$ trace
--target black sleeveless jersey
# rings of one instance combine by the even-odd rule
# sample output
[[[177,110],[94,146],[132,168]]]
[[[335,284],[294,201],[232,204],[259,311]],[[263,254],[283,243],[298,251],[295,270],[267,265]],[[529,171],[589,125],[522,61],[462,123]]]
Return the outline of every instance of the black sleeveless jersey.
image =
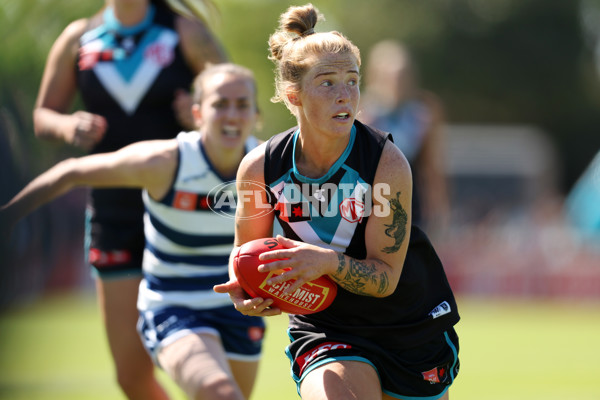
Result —
[[[112,152],[136,141],[172,138],[184,129],[176,120],[172,105],[177,88],[189,91],[195,74],[186,64],[180,48],[178,34],[174,28],[175,15],[168,8],[151,5],[144,21],[133,27],[123,27],[115,17],[111,7],[107,7],[101,16],[92,23],[93,27],[81,36],[76,68],[77,84],[86,110],[104,116],[109,124],[104,137],[91,152],[93,153]],[[139,218],[143,208],[139,191],[124,189],[104,189],[91,191],[96,220],[101,219],[113,220],[135,218],[130,209],[136,208],[135,219]]]
[[[366,258],[365,229],[370,211],[371,196],[378,186],[373,187],[374,177],[385,142],[389,139],[389,135],[356,121],[346,150],[323,177],[316,179],[304,177],[297,171],[294,160],[295,146],[298,133],[297,127],[276,135],[267,142],[265,158],[265,182],[270,189],[272,205],[286,237],[333,249],[358,259]],[[330,307],[318,313],[307,315],[290,315],[290,327],[309,330],[346,332],[377,341],[392,340],[388,345],[394,348],[405,348],[423,343],[453,326],[459,319],[456,303],[441,262],[427,237],[420,229],[412,225],[409,246],[400,280],[394,293],[384,298],[356,295],[339,286],[337,296]]]

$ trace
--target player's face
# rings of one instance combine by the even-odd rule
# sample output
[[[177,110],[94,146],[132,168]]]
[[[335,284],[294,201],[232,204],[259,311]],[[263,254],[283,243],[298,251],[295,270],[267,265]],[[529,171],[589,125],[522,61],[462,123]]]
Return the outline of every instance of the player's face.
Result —
[[[208,139],[214,143],[227,148],[234,148],[242,146],[255,127],[258,116],[255,100],[255,89],[252,81],[247,78],[230,74],[220,74],[212,77],[205,82],[205,95],[200,106],[200,131],[206,134]]]
[[[357,113],[360,95],[359,86],[359,69],[356,58],[350,54],[331,54],[327,53],[315,58],[312,65],[302,80],[301,90],[298,94],[299,102],[299,117],[303,133],[307,127],[320,133],[320,134],[337,136],[349,134]]]

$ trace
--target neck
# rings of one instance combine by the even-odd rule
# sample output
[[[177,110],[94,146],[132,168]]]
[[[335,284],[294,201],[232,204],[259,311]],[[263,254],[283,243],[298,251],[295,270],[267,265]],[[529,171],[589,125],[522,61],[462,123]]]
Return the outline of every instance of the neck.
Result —
[[[296,165],[300,173],[305,176],[311,178],[319,178],[326,174],[343,153],[347,146],[349,141],[350,135],[338,138],[326,140],[320,140],[316,141],[303,135],[301,131],[296,144]]]
[[[207,140],[205,134],[202,137],[202,144],[208,158],[218,174],[224,177],[235,177],[238,168],[241,161],[245,154],[245,142],[241,147],[237,147],[229,149],[214,144]]]
[[[149,0],[123,1],[113,0],[108,2],[108,6],[112,7],[116,18],[124,26],[133,26],[138,24],[144,20],[149,6]]]

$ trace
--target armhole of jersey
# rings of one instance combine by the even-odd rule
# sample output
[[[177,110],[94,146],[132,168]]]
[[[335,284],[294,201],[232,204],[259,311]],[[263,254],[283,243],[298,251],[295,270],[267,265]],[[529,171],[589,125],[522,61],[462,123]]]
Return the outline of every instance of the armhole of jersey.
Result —
[[[174,195],[176,182],[178,182],[181,171],[181,157],[182,159],[181,142],[177,138],[177,163],[175,173],[169,186],[168,190],[162,198],[157,200],[152,199],[148,193],[148,198],[156,202],[164,204],[169,204]]]
[[[271,204],[271,206],[275,207],[275,200],[270,186],[271,178],[269,174],[270,168],[270,159],[271,145],[273,137],[272,137],[267,140],[265,147],[264,167],[263,172],[263,177],[265,185],[266,190],[270,192],[269,200]]]

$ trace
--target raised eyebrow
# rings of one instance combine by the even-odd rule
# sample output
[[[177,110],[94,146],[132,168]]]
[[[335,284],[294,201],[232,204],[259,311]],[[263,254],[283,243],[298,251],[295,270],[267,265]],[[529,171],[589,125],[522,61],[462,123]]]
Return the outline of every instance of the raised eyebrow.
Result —
[[[320,77],[323,76],[335,75],[337,73],[334,71],[328,71],[326,72],[322,72],[315,75],[315,79]],[[348,73],[359,75],[359,73],[357,70],[353,69],[345,71]]]
[[[315,75],[315,79],[320,77],[322,76],[326,76],[333,75],[336,73],[332,71],[328,71],[330,72],[322,72]]]

